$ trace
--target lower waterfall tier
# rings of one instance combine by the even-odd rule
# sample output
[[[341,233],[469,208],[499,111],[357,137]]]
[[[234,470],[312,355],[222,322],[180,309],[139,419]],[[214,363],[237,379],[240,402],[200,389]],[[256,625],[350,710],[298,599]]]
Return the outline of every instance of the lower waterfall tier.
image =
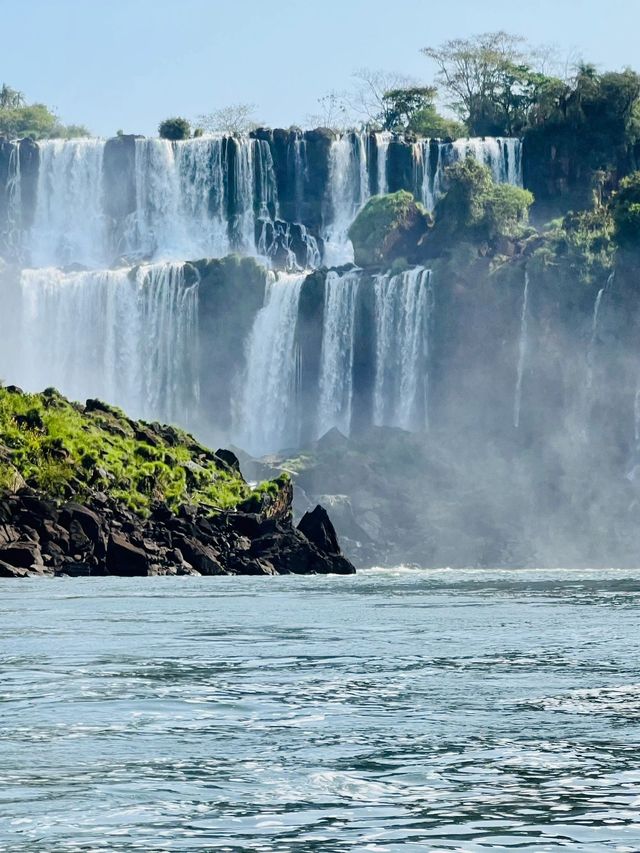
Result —
[[[526,256],[496,261],[460,255],[435,259],[431,266],[372,272],[348,266],[305,273],[274,273],[248,257],[156,264],[106,271],[16,270],[6,266],[0,275],[7,310],[0,319],[0,376],[31,391],[53,386],[72,398],[100,397],[146,420],[168,420],[192,430],[210,444],[233,445],[254,457],[270,454],[273,463],[293,472],[309,497],[343,496],[350,508],[338,517],[338,531],[371,552],[370,560],[383,559],[395,541],[394,560],[409,552],[416,561],[429,538],[450,546],[428,553],[454,564],[455,543],[466,542],[461,563],[513,561],[545,564],[553,550],[543,549],[537,518],[554,522],[554,549],[563,545],[565,565],[605,560],[593,538],[606,527],[619,544],[618,562],[629,557],[640,497],[636,495],[640,466],[640,376],[636,330],[638,321],[633,266],[589,284],[568,277],[559,290],[556,270]],[[391,522],[395,506],[412,523],[411,538]],[[331,487],[330,471],[343,473]],[[578,516],[591,533],[579,532]],[[516,553],[509,543],[526,543]]]

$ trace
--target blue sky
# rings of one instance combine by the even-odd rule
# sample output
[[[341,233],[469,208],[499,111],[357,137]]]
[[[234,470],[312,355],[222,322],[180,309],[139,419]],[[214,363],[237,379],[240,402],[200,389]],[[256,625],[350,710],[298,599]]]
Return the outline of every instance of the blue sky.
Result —
[[[640,0],[508,0],[384,0],[165,0],[0,0],[3,42],[0,58],[0,80],[24,91],[28,98],[55,106],[65,122],[84,123],[97,135],[112,135],[117,129],[153,135],[161,118],[178,114],[190,118],[234,102],[252,102],[258,105],[258,117],[274,127],[300,123],[317,109],[317,99],[332,89],[345,89],[355,68],[368,67],[401,72],[429,82],[432,70],[419,48],[449,39],[499,29],[523,35],[535,44],[553,43],[564,53],[577,53],[602,68],[640,67]]]

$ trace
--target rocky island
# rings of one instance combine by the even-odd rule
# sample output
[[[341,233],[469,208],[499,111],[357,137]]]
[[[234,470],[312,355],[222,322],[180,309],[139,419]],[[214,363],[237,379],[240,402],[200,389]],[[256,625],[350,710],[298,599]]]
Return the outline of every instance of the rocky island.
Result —
[[[122,412],[95,399],[83,405],[71,403],[51,388],[40,394],[26,394],[14,386],[0,389],[0,576],[18,578],[36,575],[74,576],[211,575],[267,575],[297,573],[353,573],[353,565],[342,555],[332,524],[321,505],[304,515],[297,528],[292,525],[292,485],[286,474],[251,489],[241,475],[236,457],[228,450],[210,451],[178,428],[128,419]]]

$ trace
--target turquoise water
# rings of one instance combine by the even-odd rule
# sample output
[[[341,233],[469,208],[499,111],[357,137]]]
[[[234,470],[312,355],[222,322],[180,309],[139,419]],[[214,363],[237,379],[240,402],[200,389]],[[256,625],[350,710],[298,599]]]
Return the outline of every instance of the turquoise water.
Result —
[[[397,571],[364,572],[355,577],[93,579],[0,581],[0,851],[332,851],[640,850],[640,572]]]

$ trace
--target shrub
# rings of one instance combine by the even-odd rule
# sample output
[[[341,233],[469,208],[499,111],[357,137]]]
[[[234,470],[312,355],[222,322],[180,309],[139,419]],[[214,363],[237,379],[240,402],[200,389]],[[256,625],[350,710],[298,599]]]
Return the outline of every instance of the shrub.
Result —
[[[621,182],[619,191],[614,196],[611,207],[615,229],[615,239],[620,246],[627,248],[640,247],[640,171],[636,171]]]
[[[445,175],[447,192],[437,203],[435,212],[436,234],[443,239],[490,240],[503,236],[514,236],[527,221],[529,208],[533,202],[533,196],[529,191],[510,185],[495,183],[488,167],[469,157],[447,168]]]
[[[189,139],[191,131],[189,122],[184,118],[176,117],[166,119],[159,124],[159,134],[161,138],[175,141]]]

